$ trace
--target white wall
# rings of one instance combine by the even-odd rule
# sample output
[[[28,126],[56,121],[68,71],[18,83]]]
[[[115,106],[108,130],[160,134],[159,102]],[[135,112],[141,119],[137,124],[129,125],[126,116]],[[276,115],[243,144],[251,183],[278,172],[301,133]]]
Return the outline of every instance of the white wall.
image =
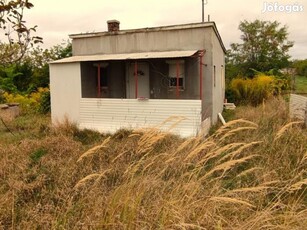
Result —
[[[68,63],[66,64],[50,64],[50,81],[51,103],[51,112],[52,122],[54,123],[58,121],[60,122],[66,115],[68,119],[73,122],[79,122],[79,112],[81,93],[81,72],[80,63]]]
[[[185,118],[173,128],[171,131],[176,134],[186,137],[196,135],[201,127],[201,100],[143,100],[145,101],[134,99],[106,99],[82,98],[80,102],[80,128],[86,128],[95,129],[101,132],[114,132],[121,128],[131,128],[150,127],[160,125],[172,116],[177,116],[177,118],[170,119],[170,121],[162,126],[161,129],[166,130],[178,120],[178,116]]]

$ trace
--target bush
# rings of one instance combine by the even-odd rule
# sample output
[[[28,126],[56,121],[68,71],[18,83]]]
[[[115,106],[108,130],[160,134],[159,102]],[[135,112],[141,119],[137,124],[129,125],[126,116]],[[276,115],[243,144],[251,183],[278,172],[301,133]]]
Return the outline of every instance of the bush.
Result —
[[[250,104],[256,106],[263,102],[265,100],[272,96],[280,95],[282,91],[289,88],[288,79],[286,78],[271,76],[263,75],[259,75],[252,79],[248,79],[236,78],[231,81],[230,86],[228,90],[228,94],[232,96],[234,101],[239,104]]]
[[[50,95],[50,91],[49,90],[47,91],[42,93],[41,95],[39,108],[39,112],[43,114],[45,114],[51,111]]]
[[[50,96],[49,89],[47,88],[38,88],[38,90],[37,91],[30,94],[25,94],[25,95],[17,93],[11,93],[5,92],[3,95],[5,102],[10,103],[19,103],[22,112],[26,113],[41,112],[43,113],[50,110]]]
[[[4,91],[0,89],[0,104],[5,102],[5,99],[3,93],[4,95]]]

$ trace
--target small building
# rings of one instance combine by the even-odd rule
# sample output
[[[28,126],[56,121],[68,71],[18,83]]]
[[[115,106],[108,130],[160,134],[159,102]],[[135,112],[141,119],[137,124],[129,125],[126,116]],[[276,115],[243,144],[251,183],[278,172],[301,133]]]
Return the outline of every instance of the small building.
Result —
[[[162,129],[168,129],[168,124],[180,120],[171,131],[182,136],[190,136],[195,135],[217,121],[218,115],[223,109],[225,86],[225,48],[214,22],[199,23],[127,30],[119,30],[120,21],[112,20],[108,22],[108,31],[104,32],[85,33],[70,35],[72,42],[73,56],[50,63],[51,112],[52,122],[59,121],[67,117],[81,128],[95,129],[102,132],[114,132],[121,128],[136,128],[158,126]]]

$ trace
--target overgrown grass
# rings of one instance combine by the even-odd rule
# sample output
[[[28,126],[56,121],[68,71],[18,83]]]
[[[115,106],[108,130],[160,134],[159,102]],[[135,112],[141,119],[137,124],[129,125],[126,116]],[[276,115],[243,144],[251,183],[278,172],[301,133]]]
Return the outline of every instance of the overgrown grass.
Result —
[[[45,115],[35,114],[24,114],[18,117],[10,122],[4,119],[0,121],[0,146],[12,143],[13,144],[17,144],[21,141],[28,138],[32,139],[36,139],[45,136],[49,133],[50,129],[50,117]]]
[[[295,91],[296,93],[300,93],[307,94],[307,77],[305,76],[296,76],[295,79]]]
[[[206,139],[199,137],[184,139],[152,129],[131,131],[123,130],[112,136],[100,136],[99,140],[85,145],[74,136],[79,132],[73,124],[66,123],[38,139],[25,138],[18,144],[9,144],[0,150],[0,227],[6,229],[177,229],[305,229],[307,222],[307,175],[306,171],[307,161],[307,132],[301,123],[289,121],[286,103],[279,99],[267,102],[259,107],[240,107],[234,115],[237,119],[220,128]]]

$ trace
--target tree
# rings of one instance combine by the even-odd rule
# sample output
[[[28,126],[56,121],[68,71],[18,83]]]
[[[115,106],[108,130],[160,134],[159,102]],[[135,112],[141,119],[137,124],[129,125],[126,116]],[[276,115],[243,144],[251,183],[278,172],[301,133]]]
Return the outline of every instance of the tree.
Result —
[[[32,32],[36,32],[36,26],[32,27],[28,27],[24,19],[24,10],[33,8],[33,4],[28,1],[30,0],[9,0],[11,1],[4,0],[0,0],[0,28],[3,32],[5,37],[7,38],[6,42],[0,41],[0,65],[5,65],[13,63],[22,59],[28,48],[31,45],[42,42],[42,38],[37,36],[32,36]]]
[[[307,59],[303,60],[295,60],[292,65],[295,68],[298,75],[305,76],[307,77]]]
[[[288,54],[289,49],[293,46],[293,42],[288,41],[288,36],[287,27],[285,26],[280,27],[280,23],[276,21],[273,22],[256,20],[252,22],[246,21],[240,22],[239,28],[242,32],[241,39],[244,43],[232,43],[231,48],[228,52],[227,59],[228,64],[227,69],[231,71],[230,75],[240,75],[250,77],[255,76],[254,70],[262,72],[267,72],[271,70],[278,70],[288,66],[290,57]]]
[[[35,91],[40,87],[49,87],[49,67],[48,63],[52,61],[71,56],[72,54],[72,44],[68,41],[59,45],[54,46],[49,49],[43,49],[37,46],[32,49],[30,49],[18,63],[16,63],[4,66],[0,66],[0,90],[11,93],[28,94]]]

